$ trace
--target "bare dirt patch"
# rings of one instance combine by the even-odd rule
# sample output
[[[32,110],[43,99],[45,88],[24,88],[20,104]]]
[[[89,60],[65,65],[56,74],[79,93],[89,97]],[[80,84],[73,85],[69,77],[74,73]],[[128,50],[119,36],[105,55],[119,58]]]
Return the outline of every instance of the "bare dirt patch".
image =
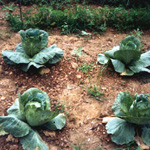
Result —
[[[79,38],[74,35],[68,35],[52,34],[50,33],[48,46],[55,44],[64,51],[64,58],[58,63],[50,67],[50,72],[46,74],[40,75],[36,72],[31,71],[28,73],[23,72],[18,68],[9,66],[3,62],[2,56],[0,56],[0,115],[6,115],[6,110],[12,105],[18,94],[18,91],[22,93],[29,88],[34,87],[41,89],[48,93],[51,100],[52,109],[54,109],[58,99],[61,104],[65,104],[64,110],[69,114],[66,127],[61,131],[50,132],[48,137],[41,129],[40,134],[49,147],[50,149],[63,150],[70,150],[74,148],[70,145],[77,145],[81,144],[83,149],[90,150],[100,145],[102,150],[110,150],[114,148],[118,148],[119,146],[112,143],[110,137],[106,132],[105,128],[105,124],[102,124],[102,117],[114,115],[111,108],[119,91],[128,91],[133,94],[138,93],[149,93],[150,89],[149,83],[150,81],[150,75],[143,73],[130,77],[122,77],[113,71],[114,70],[106,69],[103,74],[99,79],[98,77],[102,68],[96,61],[98,54],[110,49],[114,46],[118,45],[119,43],[128,34],[119,34],[109,28],[105,35],[94,35],[88,40],[83,37]],[[19,33],[10,32],[9,37],[5,35],[7,31],[5,27],[6,24],[2,23],[1,26],[1,34],[3,38],[0,39],[0,53],[4,50],[14,50],[15,46],[21,42]],[[0,138],[0,150],[23,150],[19,143],[19,139],[15,140],[7,135]],[[88,95],[86,88],[91,85],[96,85],[102,89],[105,98],[102,102],[95,99]],[[142,50],[146,51],[150,49],[150,31],[145,31],[142,36],[142,40],[141,41],[144,46]],[[85,74],[78,69],[74,64],[78,66],[84,63],[93,63],[95,67],[87,74]],[[79,49],[77,48],[82,47],[83,54],[78,61],[75,56],[71,55],[71,51]],[[90,83],[88,77],[90,77]]]

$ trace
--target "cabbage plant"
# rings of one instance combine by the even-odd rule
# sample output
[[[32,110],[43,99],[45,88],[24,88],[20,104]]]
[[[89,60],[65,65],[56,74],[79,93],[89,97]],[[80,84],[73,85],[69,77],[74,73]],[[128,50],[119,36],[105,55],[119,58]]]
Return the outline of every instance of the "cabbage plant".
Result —
[[[19,33],[21,37],[21,43],[16,46],[15,51],[8,50],[2,51],[2,55],[5,62],[10,65],[20,65],[23,71],[27,72],[30,68],[32,66],[38,69],[38,68],[45,67],[45,65],[49,64],[53,64],[58,62],[63,56],[63,51],[59,48],[55,44],[47,48],[44,48],[47,46],[48,42],[48,33],[42,30],[36,29],[29,29],[25,31],[21,30]]]
[[[0,135],[5,135],[3,134],[9,133],[13,135],[15,137],[21,137],[21,143],[24,150],[48,150],[48,148],[44,142],[42,140],[37,131],[37,129],[42,128],[52,130],[60,130],[65,126],[66,120],[65,116],[63,114],[59,114],[58,112],[51,111],[50,106],[50,101],[48,95],[43,91],[39,89],[35,88],[31,88],[26,91],[21,95],[19,93],[19,98],[16,99],[14,104],[7,110],[8,116],[0,116]]]
[[[134,136],[137,135],[141,135],[143,142],[149,146],[150,146],[150,98],[149,100],[150,94],[143,94],[132,96],[129,93],[125,92],[120,92],[117,96],[117,97],[114,104],[113,103],[112,110],[114,111],[114,115],[118,118],[115,118],[109,121],[106,125],[106,129],[108,134],[112,134],[111,138],[113,142],[120,145],[127,144],[132,141],[134,141]]]
[[[119,46],[115,46],[112,50],[107,51],[103,54],[99,54],[98,58],[97,59],[98,62],[103,65],[108,64],[112,64],[114,68],[114,70],[124,76],[131,76],[135,74],[133,73],[138,73],[143,71],[146,72],[150,73],[150,70],[146,68],[146,67],[150,66],[150,51],[147,52],[142,54],[140,49],[141,47],[140,42],[136,37],[132,36],[128,36],[123,40],[122,40]]]

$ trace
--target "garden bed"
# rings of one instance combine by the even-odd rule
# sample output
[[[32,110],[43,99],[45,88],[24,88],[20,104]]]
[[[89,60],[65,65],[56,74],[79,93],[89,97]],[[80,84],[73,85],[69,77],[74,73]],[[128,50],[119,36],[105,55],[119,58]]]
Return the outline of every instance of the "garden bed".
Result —
[[[46,130],[41,130],[40,134],[42,138],[51,149],[66,150],[74,149],[73,146],[82,145],[82,149],[91,150],[99,146],[103,150],[109,150],[121,147],[111,142],[110,136],[106,133],[105,126],[102,122],[103,117],[114,115],[111,108],[115,100],[115,98],[120,91],[127,91],[133,94],[140,93],[146,94],[150,91],[149,87],[150,75],[143,73],[137,74],[132,77],[122,77],[110,69],[106,69],[100,74],[103,67],[98,64],[97,61],[98,54],[110,49],[114,46],[119,45],[119,42],[125,38],[128,34],[117,33],[112,29],[108,29],[105,35],[93,35],[89,38],[81,37],[79,38],[74,35],[60,35],[58,31],[48,32],[50,33],[48,46],[55,44],[64,51],[64,58],[58,63],[50,67],[50,70],[47,70],[45,74],[41,75],[36,72],[25,73],[18,68],[9,66],[3,60],[1,55],[0,58],[0,115],[6,115],[6,111],[14,102],[17,97],[19,92],[23,93],[25,91],[30,88],[35,87],[47,92],[51,100],[51,106],[53,110],[57,109],[64,112],[67,116],[67,124],[63,130],[50,132]],[[5,50],[14,50],[15,46],[22,41],[18,33],[8,32],[7,25],[3,19],[3,14],[1,14],[1,28],[0,51]],[[0,137],[0,150],[22,150],[19,140],[9,135]],[[97,100],[88,95],[87,90],[91,85],[99,88],[104,93],[102,101]],[[146,51],[150,49],[150,31],[145,31],[142,36],[141,42],[144,46],[141,50]],[[94,67],[87,73],[83,73],[78,67],[85,63],[92,63]],[[82,53],[81,57],[77,59],[76,55],[72,55],[71,53],[80,47],[82,47]],[[122,148],[126,149],[127,145]]]

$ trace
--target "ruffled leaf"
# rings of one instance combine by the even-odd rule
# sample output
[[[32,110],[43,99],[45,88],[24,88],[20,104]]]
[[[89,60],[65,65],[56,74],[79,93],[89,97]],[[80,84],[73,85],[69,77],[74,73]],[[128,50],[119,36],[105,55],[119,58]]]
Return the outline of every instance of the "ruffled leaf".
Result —
[[[13,116],[21,120],[25,120],[25,119],[21,114],[19,107],[19,101],[20,100],[16,99],[14,104],[7,110],[7,112],[9,116]]]
[[[61,59],[63,56],[63,51],[55,45],[53,45],[54,50],[55,54],[53,58],[48,61],[49,64],[54,64],[61,60]]]
[[[133,72],[138,73],[143,71],[146,72],[150,73],[150,70],[146,68],[146,67],[150,66],[150,51],[147,52],[142,54],[139,60],[135,62],[132,63],[130,67],[129,65],[129,67]]]
[[[144,127],[142,133],[142,138],[143,142],[149,146],[150,146],[150,128],[146,127]]]
[[[65,126],[66,122],[66,117],[62,114],[58,114],[57,116],[50,121],[48,123],[44,124],[44,128],[45,127],[50,130],[58,130],[56,129],[60,130]]]
[[[104,53],[106,57],[108,57],[114,59],[115,57],[114,58],[114,53],[120,49],[120,47],[118,46],[116,46],[112,48],[112,50],[107,51]]]
[[[21,139],[21,143],[24,150],[48,150],[48,148],[39,135],[36,131],[32,130],[31,130],[29,134]]]
[[[132,124],[128,123],[125,120],[118,118],[117,119],[113,119],[109,121],[106,125],[106,129],[108,134],[112,134],[111,138],[114,143],[115,141],[115,143],[120,145],[127,144],[132,141],[134,141],[134,137],[135,133],[134,126]]]
[[[6,51],[2,51],[2,55],[5,62],[9,64],[10,64],[9,60],[10,61],[11,61],[16,64],[25,63],[26,64],[30,62],[29,60],[30,58],[25,54],[20,52],[16,52],[7,50]],[[8,59],[9,61],[8,61],[6,60]],[[6,59],[4,58],[8,58]]]
[[[109,58],[107,57],[103,54],[99,54],[97,60],[100,64],[107,64],[109,62]]]
[[[28,63],[30,64],[23,64],[21,68],[22,70],[26,72],[32,67],[34,67],[38,69],[46,66],[44,65],[40,65],[33,62]]]
[[[1,125],[3,129],[7,132],[11,134],[16,137],[21,137],[26,136],[29,132],[31,128],[25,123],[21,121],[15,117],[11,116],[0,116],[0,127]]]

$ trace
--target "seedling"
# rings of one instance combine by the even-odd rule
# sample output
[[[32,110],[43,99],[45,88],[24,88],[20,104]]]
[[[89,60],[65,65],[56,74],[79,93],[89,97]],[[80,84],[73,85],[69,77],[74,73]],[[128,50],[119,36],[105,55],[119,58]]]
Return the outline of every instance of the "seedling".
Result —
[[[68,118],[69,116],[68,110],[67,112],[65,109],[65,103],[61,103],[58,99],[55,107],[54,106],[54,111],[60,113],[64,113]]]
[[[72,50],[74,51],[70,54],[72,55],[76,55],[76,58],[78,61],[82,54],[82,47],[80,47],[76,50]]]
[[[89,40],[90,39],[92,34],[90,33],[84,32],[86,31],[81,31],[81,36],[84,36],[85,37],[84,40]]]
[[[88,64],[85,63],[81,65],[77,68],[80,70],[84,73],[86,74],[95,67],[94,66],[92,63],[88,63]]]
[[[92,96],[94,98],[100,101],[104,101],[103,100],[101,100],[105,98],[101,95],[105,95],[104,94],[101,90],[101,88],[97,88],[94,84],[94,86],[91,86],[87,88],[87,90],[88,94]]]

